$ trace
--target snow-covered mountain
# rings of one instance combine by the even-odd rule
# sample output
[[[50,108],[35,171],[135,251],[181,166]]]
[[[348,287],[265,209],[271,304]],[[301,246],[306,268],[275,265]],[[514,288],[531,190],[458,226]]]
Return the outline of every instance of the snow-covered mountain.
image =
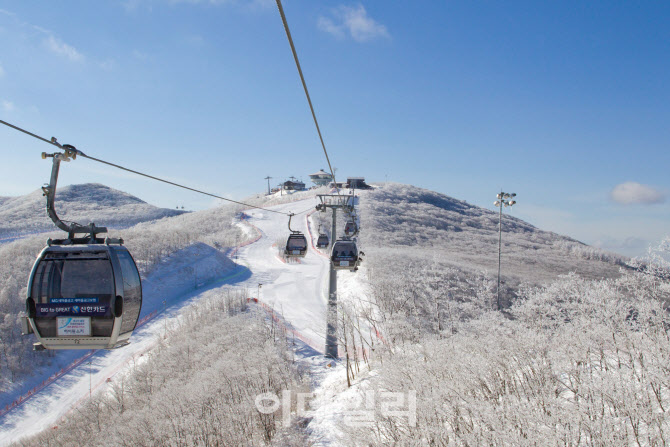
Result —
[[[96,183],[65,186],[57,189],[55,207],[60,219],[77,222],[83,225],[93,222],[97,225],[112,228],[125,228],[141,222],[159,219],[185,213],[181,211],[155,207],[127,193]],[[18,236],[54,230],[54,225],[47,215],[45,208],[46,200],[40,189],[27,195],[16,197],[0,197],[0,239],[12,238]]]
[[[408,185],[388,184],[361,195],[362,241],[366,248],[367,292],[357,307],[349,306],[349,313],[373,322],[387,342],[376,347],[372,374],[361,373],[354,385],[320,408],[320,414],[335,413],[349,402],[360,402],[379,390],[403,391],[401,398],[414,402],[401,417],[388,417],[382,405],[374,406],[367,425],[354,426],[333,416],[330,423],[343,431],[336,439],[356,445],[582,445],[663,445],[670,427],[664,413],[670,392],[666,378],[669,316],[670,284],[661,272],[667,272],[670,264],[661,260],[642,272],[626,267],[630,260],[539,229],[506,214],[503,219],[503,241],[501,301],[497,303],[498,214],[439,194]]]
[[[670,288],[625,267],[626,259],[540,229],[506,214],[503,219],[502,313],[496,305],[498,213],[447,196],[409,185],[385,184],[368,191],[357,191],[361,231],[357,241],[366,254],[358,273],[337,273],[337,337],[342,358],[337,361],[323,359],[324,346],[332,315],[327,294],[329,257],[312,246],[301,262],[287,263],[277,255],[276,245],[287,237],[287,213],[296,212],[291,225],[316,241],[320,224],[327,228],[331,215],[311,211],[318,202],[313,191],[277,198],[255,197],[253,204],[270,210],[223,206],[118,231],[142,270],[147,311],[164,312],[134,333],[128,348],[92,353],[89,365],[67,368],[62,380],[50,383],[0,419],[0,445],[50,426],[24,445],[120,444],[191,445],[348,445],[388,445],[393,438],[411,446],[416,438],[445,446],[452,437],[470,445],[482,445],[504,433],[504,443],[517,446],[528,435],[540,446],[545,436],[581,437],[575,426],[608,427],[603,433],[626,432],[619,408],[610,415],[591,411],[566,388],[565,377],[589,377],[588,395],[608,396],[606,374],[597,371],[597,363],[615,366],[611,353],[619,352],[629,340],[654,334],[640,343],[649,377],[662,377],[657,367],[664,351],[666,321],[653,305],[659,290],[668,297]],[[29,266],[43,242],[35,237],[0,246],[0,340],[12,355],[2,372],[11,403],[29,387],[17,384],[37,369],[38,358],[17,333],[15,323]],[[367,409],[369,392],[380,398],[387,390],[415,392],[417,425],[411,426],[405,416],[387,418],[377,403],[370,416],[386,423],[351,427],[351,411]],[[289,426],[280,422],[282,412],[263,414],[256,410],[261,393],[285,396],[284,391],[314,393],[314,407],[301,415],[288,408]],[[629,383],[643,365],[619,365],[610,383]],[[36,384],[65,363],[60,352],[49,360],[60,366],[52,367],[40,356],[40,377],[28,378]],[[522,419],[525,433],[517,434],[512,423]],[[660,384],[662,405],[666,406],[667,385]],[[109,423],[81,419],[80,414],[93,415]],[[639,388],[654,391],[659,384],[645,384]],[[338,233],[342,232],[342,215],[338,215]]]
[[[395,257],[402,263],[412,259],[417,261],[435,258],[453,267],[470,271],[482,271],[497,274],[498,258],[499,215],[497,211],[485,209],[445,195],[410,185],[389,183],[361,193],[362,239],[366,244],[384,252],[384,256]],[[503,276],[517,280],[539,284],[573,271],[590,278],[598,278],[618,276],[619,269],[626,258],[584,244],[568,237],[542,230],[522,220],[512,216],[505,210],[502,221],[502,252]]]

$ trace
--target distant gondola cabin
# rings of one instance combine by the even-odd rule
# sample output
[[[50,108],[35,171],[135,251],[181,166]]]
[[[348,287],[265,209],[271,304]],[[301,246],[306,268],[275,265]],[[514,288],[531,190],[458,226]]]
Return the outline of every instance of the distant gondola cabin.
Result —
[[[356,271],[361,261],[360,257],[364,253],[358,251],[355,240],[337,240],[333,246],[331,252],[331,260],[334,270],[345,270]]]
[[[293,233],[288,237],[284,253],[286,257],[305,257],[307,250],[307,240],[303,233]]]

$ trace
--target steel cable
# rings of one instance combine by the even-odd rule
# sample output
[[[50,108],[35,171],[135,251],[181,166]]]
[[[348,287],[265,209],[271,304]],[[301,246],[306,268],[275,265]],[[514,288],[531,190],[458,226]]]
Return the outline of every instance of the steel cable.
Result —
[[[281,0],[276,0],[277,4],[285,30],[300,77],[312,115],[320,140],[333,180],[338,196],[340,192],[338,187],[335,176],[318,123],[313,106],[299,61],[298,57],[292,37],[289,28],[283,9],[281,2]]]
[[[288,216],[289,213],[279,211],[234,200],[196,189],[157,177],[134,170],[109,162],[90,156],[77,149],[75,149],[77,155],[81,156],[96,162],[110,166],[132,173],[181,188],[236,204],[255,209],[259,209],[274,213]],[[49,140],[19,127],[2,120],[0,120],[0,123],[38,139],[61,149],[64,147],[54,139]]]

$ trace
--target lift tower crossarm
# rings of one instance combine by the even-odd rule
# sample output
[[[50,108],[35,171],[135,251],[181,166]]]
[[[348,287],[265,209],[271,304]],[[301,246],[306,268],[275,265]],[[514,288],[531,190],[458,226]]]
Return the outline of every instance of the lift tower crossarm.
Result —
[[[321,210],[325,211],[326,208],[337,209],[343,209],[346,213],[350,213],[354,212],[354,196],[348,195],[320,194],[316,195],[320,199],[321,203],[316,206],[317,210],[321,211]]]

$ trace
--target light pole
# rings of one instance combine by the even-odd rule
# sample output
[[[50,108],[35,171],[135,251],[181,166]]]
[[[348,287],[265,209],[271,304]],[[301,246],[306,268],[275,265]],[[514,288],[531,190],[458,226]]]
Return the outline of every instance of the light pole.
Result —
[[[507,207],[512,206],[517,202],[514,200],[510,200],[517,195],[514,193],[505,193],[502,191],[497,194],[497,199],[494,203],[495,206],[499,207],[499,246],[498,267],[497,290],[497,304],[498,310],[501,310],[500,291],[500,284],[501,262],[501,245],[502,223],[502,210],[503,206]]]
[[[269,180],[273,178],[269,176],[268,175],[265,179],[267,180],[268,184],[268,193],[266,194],[270,195],[270,185]]]

